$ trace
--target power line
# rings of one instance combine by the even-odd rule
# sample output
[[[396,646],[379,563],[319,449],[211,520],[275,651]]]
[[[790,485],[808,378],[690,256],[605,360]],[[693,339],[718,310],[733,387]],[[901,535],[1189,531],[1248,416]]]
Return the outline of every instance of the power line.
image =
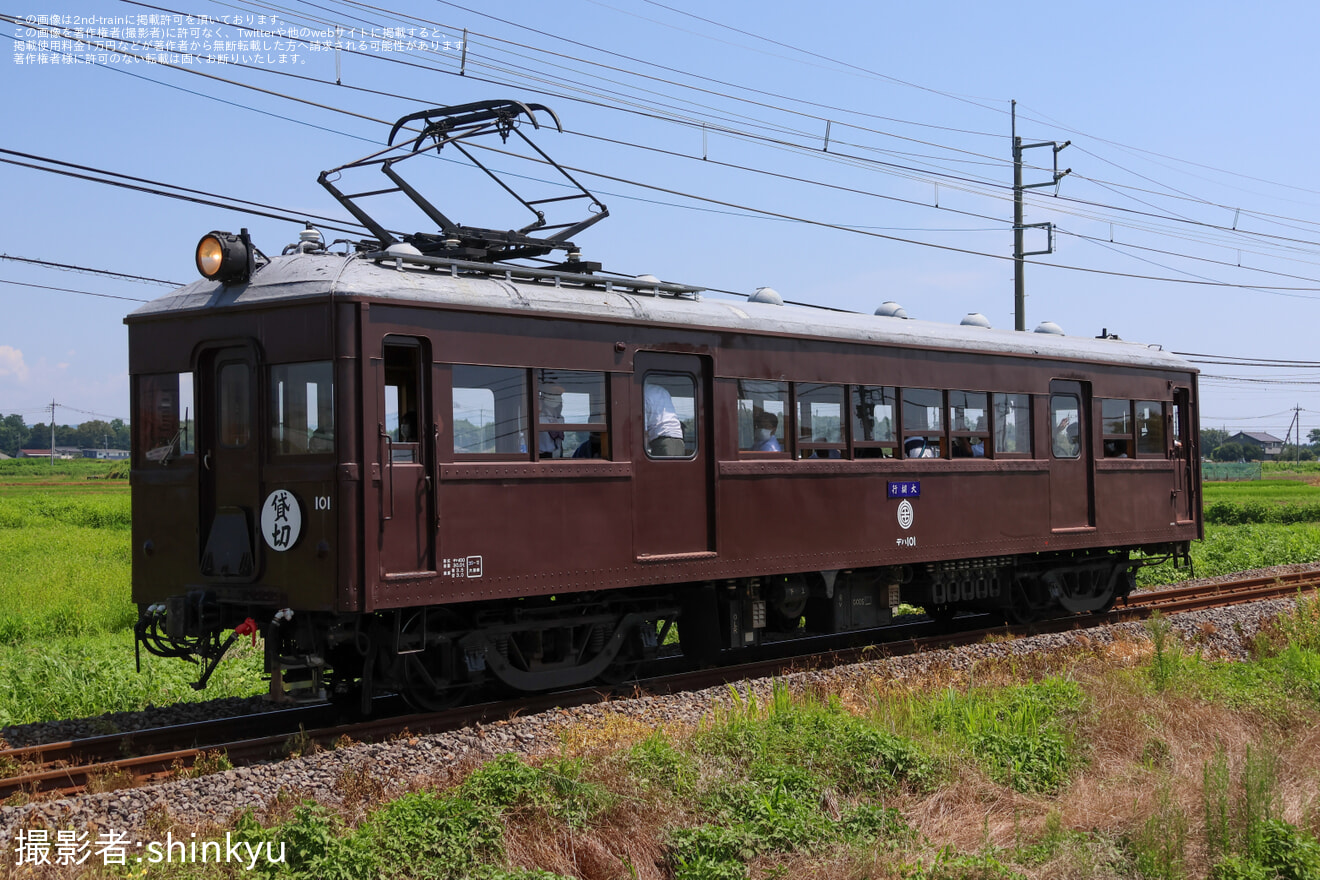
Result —
[[[1201,278],[1191,279],[1164,278],[1157,276],[1142,275],[1131,273],[1123,273],[1072,266],[1055,266],[1059,268],[1070,269],[1078,271],[1087,271],[1120,277],[1133,278],[1181,283],[1195,283],[1242,289],[1265,290],[1313,290],[1316,288],[1293,288],[1274,286],[1243,284],[1234,284]],[[323,109],[330,109],[360,118],[371,118],[365,116],[315,102],[241,83],[208,74],[201,74],[208,77],[246,88],[251,88],[266,94],[302,102]],[[758,209],[742,208],[742,210],[747,210],[767,216],[798,222],[802,222],[834,229],[866,234],[867,230],[863,230],[856,227],[834,223],[825,223],[773,212],[762,211]],[[951,248],[947,246],[935,245],[928,242],[924,242],[892,236],[882,236],[896,241],[943,248],[979,256],[987,256],[998,259],[1007,259],[995,254],[987,254],[967,249]],[[613,177],[607,175],[595,174],[597,176],[647,188],[655,189],[688,198],[696,199],[701,198],[660,187],[655,187],[625,178]],[[722,202],[718,200],[707,200],[717,204],[730,205],[733,203]],[[289,217],[278,217],[275,219],[289,220]],[[801,178],[796,178],[804,182],[813,183]],[[200,73],[200,71],[189,70],[187,72]],[[314,79],[299,77],[305,79],[311,79],[315,82],[322,82]],[[1112,207],[1102,205],[1098,207],[1107,208]],[[264,216],[273,216],[266,213]],[[211,202],[204,202],[210,204],[215,204]],[[262,212],[251,212],[260,214]]]
[[[149,283],[175,287],[183,286],[180,282],[150,278],[143,276],[116,272],[108,270],[85,267],[15,256],[7,254],[0,254],[0,259],[87,274],[103,275],[141,283]]]
[[[15,281],[6,279],[0,279],[0,284],[4,284],[51,291],[65,292],[102,298],[143,303],[151,301],[146,299],[113,295],[82,290],[36,284],[35,283]]]

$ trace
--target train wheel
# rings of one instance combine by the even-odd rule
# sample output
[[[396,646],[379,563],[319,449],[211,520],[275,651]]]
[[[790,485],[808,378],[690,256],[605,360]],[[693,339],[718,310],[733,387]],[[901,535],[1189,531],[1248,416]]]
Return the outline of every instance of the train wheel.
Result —
[[[411,635],[421,642],[423,632],[426,637],[423,647],[400,654],[397,658],[401,673],[398,677],[401,695],[415,709],[426,712],[436,712],[446,710],[462,703],[472,689],[456,640],[442,634],[455,630],[460,622],[449,612],[438,610],[419,612],[405,622],[401,630],[401,644],[408,644],[407,637]]]
[[[786,634],[796,632],[800,626],[807,607],[809,592],[806,580],[800,575],[773,578],[769,586],[766,607],[766,628],[772,632]]]
[[[635,678],[642,663],[642,646],[641,635],[635,629],[627,635],[625,641],[616,657],[597,678],[601,683],[612,686],[621,684]]]
[[[1005,622],[1010,625],[1028,625],[1043,617],[1048,604],[1048,592],[1043,596],[1032,595],[1042,592],[1041,585],[1037,581],[1024,580],[1015,581],[1010,589],[1009,603],[1004,610]]]

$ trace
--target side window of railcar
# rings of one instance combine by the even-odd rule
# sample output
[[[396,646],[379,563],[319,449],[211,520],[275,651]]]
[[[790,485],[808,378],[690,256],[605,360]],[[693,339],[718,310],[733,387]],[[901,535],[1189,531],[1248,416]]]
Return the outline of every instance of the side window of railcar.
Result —
[[[854,450],[856,458],[895,458],[898,443],[897,406],[897,391],[894,387],[856,386],[852,389],[852,426]]]
[[[485,455],[527,459],[527,417],[528,385],[527,370],[518,368],[464,365],[452,365],[452,421],[454,451],[456,455]]]
[[[1077,396],[1055,394],[1050,397],[1050,405],[1052,448],[1053,455],[1057,458],[1076,458],[1080,456],[1081,445],[1079,421],[1080,405]]]
[[[286,455],[326,454],[334,451],[333,375],[331,361],[270,366],[270,387],[269,392],[271,447],[273,454]]]
[[[945,453],[944,438],[944,391],[932,389],[915,389],[905,388],[901,390],[902,410],[903,449],[905,458],[943,458]]]
[[[787,419],[788,385],[784,382],[745,379],[739,380],[737,408],[739,451],[750,453],[785,453],[785,434]]]
[[[998,457],[1030,457],[1032,453],[1031,430],[1031,396],[1026,394],[1015,394],[995,393],[993,397],[992,417],[993,427],[993,456]]]
[[[1132,400],[1102,399],[1103,456],[1107,458],[1132,458],[1135,452],[1132,407]]]
[[[1137,401],[1135,405],[1136,416],[1135,425],[1137,436],[1137,452],[1139,456],[1164,456],[1166,451],[1164,432],[1164,403],[1157,401]]]
[[[537,449],[539,459],[586,458],[610,458],[607,418],[606,382],[604,373],[598,372],[540,369],[536,371],[538,400],[537,419]]]
[[[808,383],[795,384],[799,458],[842,458],[846,448],[844,430],[844,410],[845,390],[843,386]]]
[[[989,396],[986,392],[948,391],[951,446],[953,458],[981,458],[987,456],[989,436],[988,401]]]
[[[643,419],[647,455],[651,458],[689,458],[696,454],[699,434],[696,419],[696,384],[693,375],[677,373],[647,373],[643,383]]]
[[[138,446],[144,462],[168,464],[172,459],[193,454],[195,433],[193,425],[195,410],[193,403],[193,373],[185,372],[137,376],[137,402],[133,426],[137,433]]]

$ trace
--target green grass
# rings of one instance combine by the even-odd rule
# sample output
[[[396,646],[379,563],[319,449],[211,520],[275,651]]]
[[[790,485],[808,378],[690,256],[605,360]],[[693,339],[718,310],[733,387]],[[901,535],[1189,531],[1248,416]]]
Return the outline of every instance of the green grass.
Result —
[[[262,691],[260,655],[241,651],[223,661],[206,691],[196,692],[188,685],[198,676],[198,667],[179,660],[166,660],[143,653],[143,674],[135,673],[132,629],[138,614],[131,600],[130,536],[131,532],[130,497],[127,482],[80,479],[105,473],[111,466],[91,461],[59,462],[53,478],[47,461],[5,461],[0,468],[0,726],[61,718],[77,718],[164,704],[250,695]]]
[[[1206,540],[1192,543],[1193,570],[1177,568],[1170,562],[1141,569],[1138,576],[1139,587],[1175,583],[1194,577],[1209,577],[1276,565],[1320,561],[1320,526],[1312,524],[1283,525],[1271,524],[1249,525],[1206,525]]]
[[[111,712],[137,711],[150,706],[250,695],[263,692],[261,648],[236,647],[219,667],[205,691],[194,691],[190,685],[198,675],[198,667],[175,659],[161,659],[142,652],[142,674],[135,671],[132,631],[33,640],[20,645],[0,646],[0,726],[56,719],[89,717]]]
[[[126,492],[90,493],[51,493],[43,489],[5,487],[0,495],[0,646],[59,637],[121,631],[132,626],[138,615],[130,600],[130,526],[129,497]]]
[[[1253,501],[1284,504],[1311,503],[1320,502],[1320,486],[1314,486],[1302,481],[1283,479],[1264,479],[1259,481],[1208,483],[1203,485],[1203,500],[1206,505],[1220,501],[1238,503]]]
[[[913,713],[934,731],[944,735],[965,758],[981,765],[992,778],[1022,793],[1053,792],[1063,786],[1082,759],[1072,741],[1070,725],[1084,707],[1085,699],[1077,684],[1054,678],[1026,685],[991,689],[974,689],[963,692],[949,690]]]
[[[49,459],[9,459],[0,461],[0,486],[15,481],[35,482],[54,479],[64,480],[105,479],[126,480],[128,461],[111,462],[86,459],[57,460],[52,464]]]

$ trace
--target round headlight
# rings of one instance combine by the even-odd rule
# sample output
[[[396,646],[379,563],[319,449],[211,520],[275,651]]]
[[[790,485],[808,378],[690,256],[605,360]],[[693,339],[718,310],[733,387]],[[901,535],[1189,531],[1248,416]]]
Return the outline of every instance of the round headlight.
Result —
[[[250,266],[247,243],[239,236],[226,232],[214,231],[204,236],[199,242],[196,249],[196,263],[198,270],[205,278],[225,282],[242,279],[248,274]]]

